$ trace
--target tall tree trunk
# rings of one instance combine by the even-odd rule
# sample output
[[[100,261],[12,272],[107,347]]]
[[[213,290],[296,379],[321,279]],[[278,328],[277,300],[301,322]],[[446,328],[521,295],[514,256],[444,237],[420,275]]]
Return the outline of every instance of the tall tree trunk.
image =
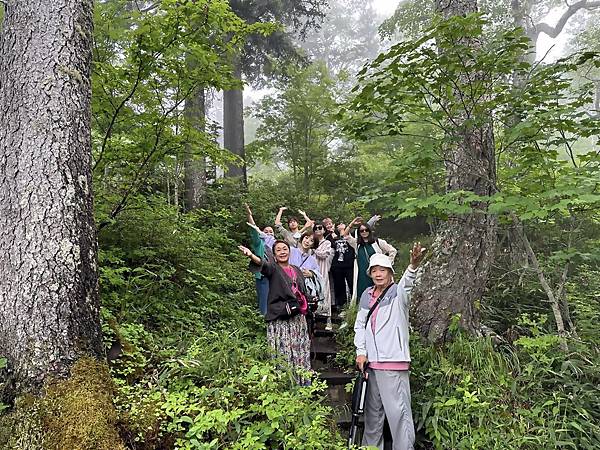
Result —
[[[451,216],[441,227],[433,246],[431,260],[425,264],[421,281],[413,292],[411,319],[417,330],[429,340],[433,342],[443,341],[449,337],[447,332],[453,316],[459,313],[461,326],[471,332],[477,332],[479,325],[479,314],[477,304],[484,292],[496,245],[496,218],[486,212],[486,203],[473,204],[474,213]],[[486,196],[493,193],[496,176],[493,129],[491,122],[480,126],[471,125],[466,111],[453,119],[456,124],[449,137],[451,143],[446,152],[445,161],[447,192],[463,190]],[[473,0],[445,1],[437,0],[437,10],[445,16],[464,15],[477,11],[477,2]],[[474,47],[482,45],[478,40],[473,39],[465,43]],[[468,87],[468,80],[457,80],[459,85]],[[473,74],[470,76],[485,76],[482,74]]]
[[[526,58],[529,63],[533,63],[535,61],[538,35],[535,26],[531,19],[533,4],[533,0],[511,0],[511,12],[513,19],[513,26],[522,28],[524,31],[526,36],[530,39],[532,48],[531,52],[527,54]]]
[[[100,356],[102,347],[97,288],[96,234],[93,218],[91,167],[90,115],[90,73],[93,0],[9,1],[0,38],[0,252],[0,354],[8,358],[17,392],[39,389],[48,376],[66,376],[73,363],[84,355]]]
[[[184,201],[185,209],[189,211],[200,207],[203,194],[204,194],[207,182],[206,163],[206,157],[197,154],[200,152],[193,148],[193,144],[188,143],[185,150],[184,169]],[[205,129],[205,91],[202,87],[185,101],[184,111],[184,115],[189,124],[195,132],[202,133]]]
[[[242,165],[230,165],[226,173],[226,177],[241,177],[243,184],[247,185],[247,178],[245,157],[244,136],[243,96],[243,95],[243,88],[224,91],[223,100],[224,147],[242,160]],[[241,80],[242,76],[242,72],[240,59],[238,57],[234,64],[234,77]]]
[[[174,189],[173,187],[174,195],[174,205],[178,210],[179,206],[179,192],[180,170],[180,166],[179,159],[175,157],[174,172]]]

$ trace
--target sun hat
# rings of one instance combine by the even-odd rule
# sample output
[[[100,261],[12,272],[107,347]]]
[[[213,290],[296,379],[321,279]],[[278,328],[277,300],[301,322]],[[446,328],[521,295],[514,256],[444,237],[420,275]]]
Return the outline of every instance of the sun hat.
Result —
[[[375,253],[370,257],[369,266],[366,273],[370,276],[371,269],[375,266],[379,266],[384,267],[391,269],[393,275],[395,272],[393,268],[392,262],[390,258],[386,255],[381,253]]]

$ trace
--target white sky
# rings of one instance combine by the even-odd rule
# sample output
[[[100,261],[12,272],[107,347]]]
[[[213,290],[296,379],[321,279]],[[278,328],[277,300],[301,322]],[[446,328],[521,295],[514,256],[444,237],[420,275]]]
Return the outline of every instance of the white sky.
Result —
[[[379,14],[383,16],[388,17],[392,15],[400,1],[398,0],[373,0],[372,4]]]
[[[562,52],[564,48],[565,44],[569,37],[569,23],[567,22],[566,26],[556,39],[552,39],[543,33],[539,36],[537,44],[537,53],[536,58],[540,59],[544,57],[546,53],[545,61],[550,62],[555,60],[562,56]],[[566,8],[563,7],[553,9],[544,19],[544,22],[548,23],[549,25],[554,26]]]

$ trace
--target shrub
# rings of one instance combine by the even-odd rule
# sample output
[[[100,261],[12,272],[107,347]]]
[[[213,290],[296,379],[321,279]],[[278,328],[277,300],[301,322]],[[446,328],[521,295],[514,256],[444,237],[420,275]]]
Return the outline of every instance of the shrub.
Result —
[[[117,389],[115,400],[124,439],[128,447],[138,450],[165,448],[188,449],[257,449],[261,448],[328,449],[344,448],[332,422],[330,408],[323,404],[324,384],[316,379],[310,387],[298,387],[286,364],[273,358],[266,343],[264,319],[258,314],[252,276],[247,270],[247,260],[238,253],[237,243],[226,234],[231,228],[230,212],[212,213],[206,210],[183,216],[174,208],[154,200],[127,211],[100,236],[100,275],[104,340],[111,362],[111,373]]]

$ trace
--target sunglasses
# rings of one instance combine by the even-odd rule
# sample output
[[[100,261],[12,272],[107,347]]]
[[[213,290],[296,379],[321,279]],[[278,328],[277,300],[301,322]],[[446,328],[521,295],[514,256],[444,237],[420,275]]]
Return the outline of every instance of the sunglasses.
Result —
[[[323,226],[319,225],[318,225],[313,228],[316,230],[323,230],[324,228]]]
[[[360,233],[364,233],[364,232],[368,233],[370,231],[367,229],[360,229],[359,231]]]

